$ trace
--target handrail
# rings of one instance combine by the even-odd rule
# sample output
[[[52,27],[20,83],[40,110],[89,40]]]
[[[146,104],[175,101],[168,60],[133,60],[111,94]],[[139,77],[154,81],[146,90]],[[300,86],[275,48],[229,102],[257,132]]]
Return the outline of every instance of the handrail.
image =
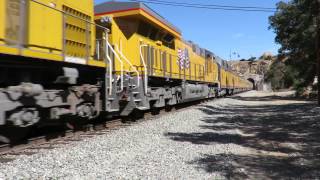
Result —
[[[112,76],[112,72],[113,74],[112,69],[112,61],[110,57],[108,56],[107,55],[107,59],[109,62],[109,80],[110,78],[109,82],[109,86],[110,90],[109,91],[109,95],[112,95],[112,78],[111,80]]]
[[[123,59],[130,65],[130,68],[131,66],[136,73],[137,73],[138,79],[137,86],[140,87],[140,74],[138,70],[137,71],[136,67],[134,67],[132,63],[128,60],[122,52],[123,51],[120,51],[118,46],[116,45],[114,46],[117,48],[115,48]]]
[[[97,59],[100,60],[100,44],[97,38],[96,41],[96,47]]]
[[[124,74],[123,67],[123,62],[119,56],[115,51],[109,42],[107,40],[107,47],[109,47],[115,56],[120,62],[121,67],[119,68],[121,68],[120,71],[121,71],[120,74],[121,83],[120,84],[121,91],[123,91],[124,82],[123,79]]]
[[[106,50],[105,51],[106,59],[109,63],[108,62],[109,66],[109,95],[112,95],[112,79],[111,81],[112,76],[113,70],[112,71],[113,66],[111,58],[109,57],[108,48],[107,43],[108,45],[108,38],[107,36],[105,40],[106,42],[106,47],[105,45]],[[106,31],[106,35],[108,34]],[[107,88],[106,86],[105,88]],[[106,79],[105,80],[106,82]]]
[[[144,68],[144,80],[145,90],[145,94],[147,94],[148,82],[148,73],[147,75],[148,70],[146,66],[146,64],[144,58],[142,54],[142,47],[146,47],[149,46],[145,44],[141,44],[140,47],[140,55]]]

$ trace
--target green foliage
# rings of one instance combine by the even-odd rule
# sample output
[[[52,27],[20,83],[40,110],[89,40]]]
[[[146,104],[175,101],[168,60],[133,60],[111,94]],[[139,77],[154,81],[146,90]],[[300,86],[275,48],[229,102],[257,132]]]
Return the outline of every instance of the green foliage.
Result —
[[[316,72],[316,54],[315,48],[316,28],[315,23],[316,15],[316,0],[293,0],[287,3],[280,1],[277,5],[277,10],[275,14],[269,18],[270,24],[270,28],[273,29],[276,34],[276,42],[280,44],[279,54],[288,58],[282,66],[279,62],[272,65],[274,69],[270,70],[270,74],[274,71],[275,75],[269,75],[268,79],[272,80],[272,77],[279,75],[279,80],[278,84],[282,84],[284,86],[290,86],[299,91],[311,84]],[[281,66],[281,73],[275,68]]]
[[[282,89],[287,87],[285,78],[289,78],[286,75],[286,67],[284,63],[280,61],[276,61],[272,63],[269,70],[265,76],[266,80],[266,81],[271,82],[271,83],[273,90],[275,90]]]
[[[247,60],[248,61],[252,61],[252,62],[256,60],[256,57],[252,57]]]

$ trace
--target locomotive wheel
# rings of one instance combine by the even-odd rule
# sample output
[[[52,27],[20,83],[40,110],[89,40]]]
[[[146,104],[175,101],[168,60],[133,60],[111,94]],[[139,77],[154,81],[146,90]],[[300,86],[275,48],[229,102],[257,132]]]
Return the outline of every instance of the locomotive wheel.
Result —
[[[32,127],[24,127],[6,126],[0,126],[0,143],[12,144],[20,142],[26,139],[30,132],[31,128]]]
[[[125,123],[132,122],[136,122],[138,120],[143,118],[144,116],[144,112],[140,110],[136,109],[135,109],[127,116],[120,117],[122,118],[122,122]]]
[[[73,130],[78,130],[82,129],[83,125],[84,125],[90,122],[91,121],[87,118],[75,117],[71,117],[63,119],[65,120],[65,125],[68,129]]]
[[[80,130],[83,126],[85,123],[81,122],[69,121],[71,122],[67,122],[65,125],[68,129],[73,130]]]

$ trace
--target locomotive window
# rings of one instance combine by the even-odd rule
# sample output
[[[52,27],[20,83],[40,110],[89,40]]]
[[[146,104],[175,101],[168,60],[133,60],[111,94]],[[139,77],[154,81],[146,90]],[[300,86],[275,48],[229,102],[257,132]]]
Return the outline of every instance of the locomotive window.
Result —
[[[153,27],[152,29],[151,27],[151,31],[149,37],[151,40],[156,40],[157,36],[159,30],[158,29]]]
[[[174,37],[172,35],[168,34],[166,34],[163,38],[164,41],[170,43],[173,41]]]
[[[148,37],[150,29],[153,27],[147,23],[146,23],[142,21],[141,21],[138,28],[138,34],[139,34],[145,37]]]
[[[162,42],[163,40],[163,46],[164,44],[167,48],[168,47],[172,49],[175,49],[174,36],[170,35],[171,34],[167,34],[163,37]]]
[[[162,40],[162,39],[165,34],[163,32],[159,31],[157,34],[156,40],[157,39],[158,40]]]
[[[170,42],[165,42],[164,40],[163,45],[165,46],[172,49],[175,49],[175,45],[174,41]]]
[[[157,28],[148,23],[141,21],[140,21],[137,33],[154,41],[159,40],[161,40],[163,45],[169,48],[174,49],[175,47],[174,38],[175,37],[170,34],[162,32]]]

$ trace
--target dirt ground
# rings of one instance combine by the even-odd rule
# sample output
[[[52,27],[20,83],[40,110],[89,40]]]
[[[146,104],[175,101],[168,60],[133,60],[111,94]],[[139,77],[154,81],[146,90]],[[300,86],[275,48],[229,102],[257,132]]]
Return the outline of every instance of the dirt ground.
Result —
[[[320,108],[316,106],[316,102],[293,99],[294,92],[282,92],[276,93],[251,91],[240,95],[235,95],[219,105],[205,105],[199,108],[208,115],[205,119],[201,120],[206,124],[201,126],[209,131],[204,134],[196,136],[199,138],[191,138],[193,143],[216,144],[233,144],[239,146],[238,150],[232,150],[228,152],[219,154],[205,154],[200,158],[192,162],[209,173],[222,173],[227,179],[320,179]]]

